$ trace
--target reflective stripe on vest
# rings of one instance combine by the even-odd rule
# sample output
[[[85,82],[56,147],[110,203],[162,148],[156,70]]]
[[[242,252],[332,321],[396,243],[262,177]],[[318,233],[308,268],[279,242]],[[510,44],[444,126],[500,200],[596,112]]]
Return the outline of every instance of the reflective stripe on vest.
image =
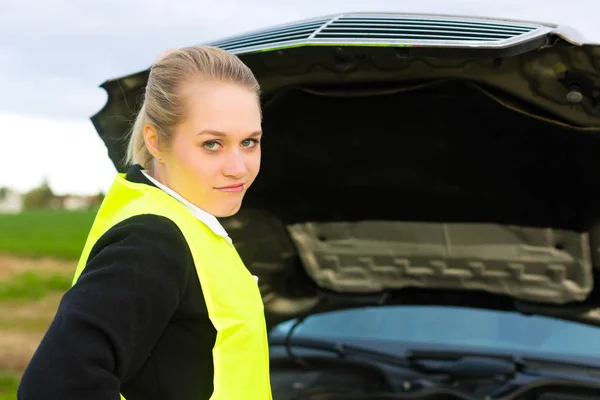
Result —
[[[217,235],[188,211],[183,204],[159,189],[148,185],[128,182],[123,175],[118,173],[99,210],[91,229],[73,279],[73,285],[77,281],[96,242],[111,227],[130,217],[143,214],[153,214],[169,218],[179,227],[191,251],[203,292],[210,320],[217,331],[216,341],[213,350],[214,375],[213,380],[214,390],[210,400],[272,400],[269,376],[269,360],[266,327],[262,299],[255,279],[245,266],[234,247],[223,238]]]

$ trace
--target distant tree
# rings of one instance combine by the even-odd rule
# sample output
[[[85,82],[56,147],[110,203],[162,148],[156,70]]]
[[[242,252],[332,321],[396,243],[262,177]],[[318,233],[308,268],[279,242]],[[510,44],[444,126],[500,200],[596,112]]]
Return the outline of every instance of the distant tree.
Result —
[[[8,188],[4,187],[0,187],[0,201],[4,200],[7,197],[8,193]]]
[[[46,208],[50,207],[55,196],[48,182],[47,178],[44,179],[40,186],[36,187],[24,195],[24,207],[27,209],[39,209]]]
[[[105,195],[101,190],[99,193],[93,196],[92,197],[91,202],[90,200],[89,208],[98,208],[101,204],[105,197]]]

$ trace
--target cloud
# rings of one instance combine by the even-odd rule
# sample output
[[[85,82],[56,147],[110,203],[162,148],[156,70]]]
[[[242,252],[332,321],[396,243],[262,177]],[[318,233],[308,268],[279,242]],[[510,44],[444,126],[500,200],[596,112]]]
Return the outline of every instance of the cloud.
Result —
[[[0,110],[60,117],[86,118],[100,108],[105,99],[104,93],[96,87],[106,79],[147,68],[157,54],[170,47],[193,44],[226,34],[235,29],[250,29],[263,24],[268,13],[262,13],[260,8],[244,14],[249,18],[237,23],[230,18],[245,3],[208,1],[174,3],[165,1],[99,2],[74,2],[61,1],[39,5],[32,2],[20,2],[7,13],[0,15],[0,69]]]
[[[51,187],[59,194],[71,193],[92,194],[108,188],[116,172],[108,158],[105,148],[90,122],[4,113],[0,113],[0,135],[3,139],[3,155],[0,159],[0,186],[7,186],[20,191],[25,191],[32,187],[39,185],[44,177],[48,178]]]

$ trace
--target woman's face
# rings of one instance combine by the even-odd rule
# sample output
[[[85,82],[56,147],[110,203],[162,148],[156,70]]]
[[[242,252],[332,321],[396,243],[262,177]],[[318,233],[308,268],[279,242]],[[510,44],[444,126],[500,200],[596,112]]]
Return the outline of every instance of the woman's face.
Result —
[[[189,98],[188,118],[176,127],[170,145],[162,154],[162,159],[158,164],[159,169],[157,178],[198,207],[217,217],[224,217],[233,215],[240,209],[243,197],[259,172],[261,156],[260,141],[262,134],[260,104],[255,93],[239,85],[227,83],[202,83],[185,88]]]

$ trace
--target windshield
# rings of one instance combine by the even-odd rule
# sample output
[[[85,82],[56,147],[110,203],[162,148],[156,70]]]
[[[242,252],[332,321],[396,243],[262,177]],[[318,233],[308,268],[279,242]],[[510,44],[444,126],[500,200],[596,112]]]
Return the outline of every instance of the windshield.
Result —
[[[437,345],[467,347],[479,350],[519,351],[570,356],[600,357],[600,328],[573,322],[538,316],[526,316],[519,313],[451,307],[417,306],[387,306],[337,311],[310,316],[295,329],[294,336],[309,337],[323,339],[343,339],[349,341],[354,339],[403,341],[418,345]],[[273,334],[285,334],[293,325],[295,320],[282,323],[274,328]]]

